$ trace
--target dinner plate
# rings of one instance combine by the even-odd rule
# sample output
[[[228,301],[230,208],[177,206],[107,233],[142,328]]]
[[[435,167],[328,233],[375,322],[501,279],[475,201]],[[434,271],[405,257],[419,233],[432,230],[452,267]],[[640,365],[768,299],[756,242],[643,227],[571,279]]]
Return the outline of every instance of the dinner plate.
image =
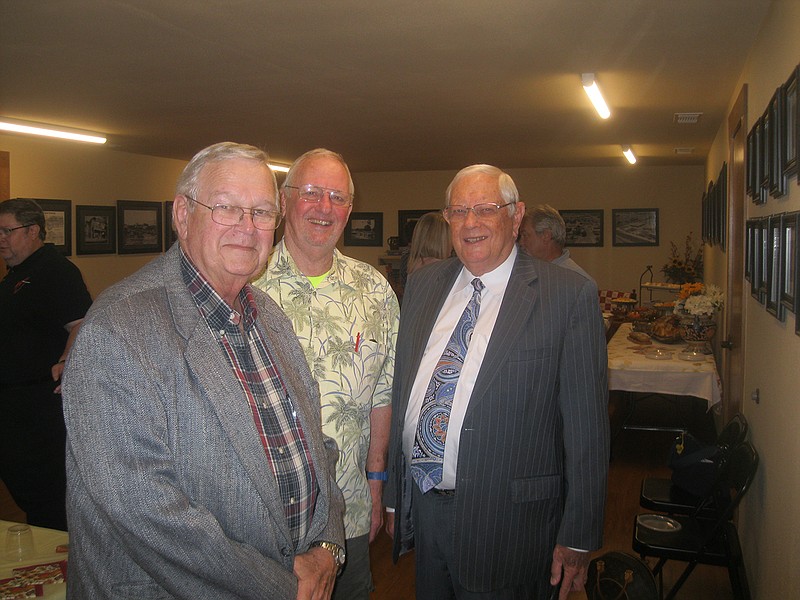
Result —
[[[654,530],[664,532],[675,532],[680,531],[682,527],[680,523],[676,520],[666,516],[657,514],[641,514],[637,516],[637,522],[642,526]]]
[[[683,351],[678,354],[678,357],[682,360],[693,362],[698,362],[705,361],[706,355],[697,352],[689,351]]]
[[[673,353],[658,347],[646,349],[643,353],[646,358],[653,360],[671,360]]]

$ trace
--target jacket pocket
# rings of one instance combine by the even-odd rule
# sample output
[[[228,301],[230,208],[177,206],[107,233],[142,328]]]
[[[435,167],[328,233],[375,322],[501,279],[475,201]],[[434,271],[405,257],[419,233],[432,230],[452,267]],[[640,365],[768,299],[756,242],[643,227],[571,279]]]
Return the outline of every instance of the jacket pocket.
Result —
[[[520,503],[541,500],[555,499],[561,496],[562,477],[559,475],[551,475],[549,476],[544,476],[520,479],[516,479],[511,482],[511,500],[515,503]]]

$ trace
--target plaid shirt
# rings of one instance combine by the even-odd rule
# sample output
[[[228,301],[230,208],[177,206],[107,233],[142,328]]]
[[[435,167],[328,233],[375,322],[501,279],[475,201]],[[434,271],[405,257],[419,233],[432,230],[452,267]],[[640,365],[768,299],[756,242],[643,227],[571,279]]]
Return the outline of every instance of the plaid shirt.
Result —
[[[249,285],[243,288],[238,297],[243,309],[243,316],[230,307],[215,291],[181,250],[181,268],[183,279],[208,327],[224,351],[249,403],[267,460],[276,478],[288,523],[295,545],[306,536],[312,519],[319,489],[308,445],[290,397],[270,355],[262,328],[257,321],[257,310]]]

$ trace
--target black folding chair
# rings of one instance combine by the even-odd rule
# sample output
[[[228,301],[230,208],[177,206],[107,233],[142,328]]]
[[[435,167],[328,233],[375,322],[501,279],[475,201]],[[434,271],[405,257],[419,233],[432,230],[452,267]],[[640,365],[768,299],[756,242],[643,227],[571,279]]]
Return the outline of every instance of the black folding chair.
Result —
[[[668,529],[643,525],[639,515],[634,520],[633,549],[643,558],[654,557],[659,559],[652,572],[658,577],[660,593],[663,597],[663,567],[669,559],[688,563],[668,594],[667,600],[673,599],[698,563],[727,567],[734,597],[738,600],[749,600],[750,595],[736,526],[730,521],[737,506],[753,481],[758,465],[758,454],[750,443],[744,442],[732,449],[722,473],[715,485],[716,496],[720,504],[717,517],[712,520],[702,518],[695,514],[688,516],[675,514],[669,518],[674,527]]]
[[[700,509],[698,516],[714,519],[719,511],[716,500],[713,495],[705,496],[696,496],[689,493],[677,486],[668,478],[647,477],[643,479],[640,492],[640,506],[647,509],[670,514],[689,515]],[[715,445],[719,447],[721,453],[720,468],[724,465],[725,455],[733,448],[745,441],[748,430],[748,425],[744,415],[736,414],[722,430],[718,436]]]

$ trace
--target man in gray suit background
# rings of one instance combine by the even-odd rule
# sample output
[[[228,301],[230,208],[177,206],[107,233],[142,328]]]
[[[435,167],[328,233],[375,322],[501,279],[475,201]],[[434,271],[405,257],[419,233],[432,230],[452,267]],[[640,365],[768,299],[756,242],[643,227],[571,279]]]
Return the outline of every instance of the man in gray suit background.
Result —
[[[87,316],[68,359],[63,386],[67,438],[68,516],[70,531],[69,598],[303,599],[328,600],[338,570],[343,564],[343,499],[335,483],[336,444],[322,435],[318,393],[302,351],[282,310],[247,281],[264,267],[281,216],[275,179],[263,150],[226,141],[204,149],[189,162],[178,181],[172,214],[179,241],[163,255],[101,295]]]
[[[577,274],[518,252],[515,241],[525,210],[511,177],[490,165],[474,165],[459,172],[447,189],[445,211],[457,257],[425,267],[410,277],[404,296],[396,357],[389,473],[385,505],[396,510],[388,519],[388,529],[395,539],[395,557],[415,547],[417,600],[546,598],[554,585],[561,585],[560,598],[585,584],[590,552],[601,547],[608,467],[607,364],[605,340],[594,282]]]

